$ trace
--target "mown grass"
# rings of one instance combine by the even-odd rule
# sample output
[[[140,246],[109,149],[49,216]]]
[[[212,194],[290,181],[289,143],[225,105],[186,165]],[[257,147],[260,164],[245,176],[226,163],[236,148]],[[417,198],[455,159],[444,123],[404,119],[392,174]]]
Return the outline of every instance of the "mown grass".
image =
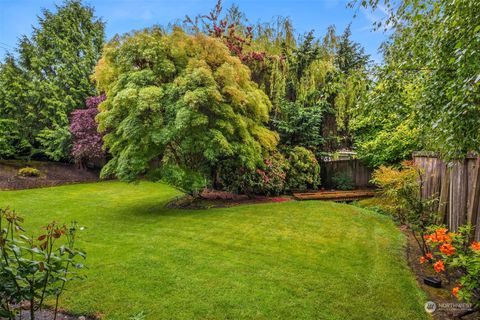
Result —
[[[127,319],[143,310],[147,319],[396,319],[426,319],[423,304],[425,300],[406,264],[403,248],[405,239],[388,218],[353,206],[323,202],[295,202],[262,204],[204,210],[175,210],[163,208],[166,202],[179,193],[166,185],[143,182],[135,185],[113,182],[104,182],[42,189],[0,192],[0,206],[11,206],[25,217],[28,230],[40,230],[40,226],[52,220],[64,222],[76,220],[89,228],[81,232],[79,245],[88,252],[86,281],[71,286],[61,301],[62,307],[78,314],[102,313],[106,319]]]

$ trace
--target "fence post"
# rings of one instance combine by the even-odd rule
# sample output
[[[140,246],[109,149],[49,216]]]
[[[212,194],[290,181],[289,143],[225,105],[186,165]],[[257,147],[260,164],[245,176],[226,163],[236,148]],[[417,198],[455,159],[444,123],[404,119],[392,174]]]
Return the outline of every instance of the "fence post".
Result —
[[[470,202],[471,204],[468,211],[467,216],[467,223],[474,225],[476,225],[478,221],[478,214],[480,198],[480,155],[477,155],[474,172],[473,173],[472,187],[472,191],[470,195]]]
[[[441,218],[441,223],[445,223],[447,222],[448,212],[448,204],[450,184],[450,171],[448,165],[447,163],[443,164],[443,169],[440,190],[439,205],[438,209],[439,213],[439,215]]]

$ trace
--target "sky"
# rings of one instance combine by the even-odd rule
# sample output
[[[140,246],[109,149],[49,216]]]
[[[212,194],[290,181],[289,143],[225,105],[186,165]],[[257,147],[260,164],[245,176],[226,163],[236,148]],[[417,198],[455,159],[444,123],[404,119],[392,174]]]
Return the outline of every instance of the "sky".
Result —
[[[354,17],[355,11],[347,6],[348,0],[224,0],[224,9],[229,8],[234,2],[244,12],[251,23],[271,21],[275,16],[287,16],[291,18],[296,31],[301,34],[313,29],[318,36],[322,36],[326,32],[328,25],[335,25],[337,32],[341,33],[347,25],[351,22],[352,39],[360,43],[375,62],[381,62],[381,55],[378,51],[379,45],[388,37],[383,31],[372,31],[372,23],[385,17],[385,13],[380,9],[373,12],[361,8]],[[156,24],[165,25],[178,19],[184,20],[185,15],[194,16],[198,14],[207,14],[214,6],[217,0],[84,0],[84,3],[94,7],[97,16],[102,18],[106,23],[106,34],[107,40],[118,33],[123,33],[136,29],[142,29]],[[7,51],[13,51],[20,36],[31,34],[32,28],[37,22],[37,18],[43,8],[55,11],[55,4],[59,4],[63,0],[0,0],[0,58],[4,57]]]

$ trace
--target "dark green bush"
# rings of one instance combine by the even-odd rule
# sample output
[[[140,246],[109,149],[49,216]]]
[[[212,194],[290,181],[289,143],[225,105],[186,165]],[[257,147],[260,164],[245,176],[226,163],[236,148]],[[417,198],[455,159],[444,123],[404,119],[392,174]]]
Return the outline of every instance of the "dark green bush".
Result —
[[[263,164],[254,169],[251,169],[242,167],[238,168],[234,162],[225,162],[220,166],[218,181],[223,189],[233,192],[251,195],[266,195],[270,196],[274,195],[278,195],[284,192],[285,188],[285,181],[286,175],[285,171],[286,167],[286,161],[282,154],[276,153],[264,159]]]
[[[332,181],[335,189],[342,190],[352,190],[355,188],[353,180],[351,176],[346,173],[342,172],[338,172],[332,177]]]

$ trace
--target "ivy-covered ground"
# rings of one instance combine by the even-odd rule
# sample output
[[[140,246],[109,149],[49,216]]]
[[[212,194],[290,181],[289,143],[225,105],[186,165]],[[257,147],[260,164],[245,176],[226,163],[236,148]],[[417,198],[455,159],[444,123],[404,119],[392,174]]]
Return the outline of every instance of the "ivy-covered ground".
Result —
[[[422,308],[426,298],[417,286],[404,257],[404,237],[388,218],[353,206],[323,202],[292,202],[261,204],[204,210],[191,210],[165,209],[164,205],[179,192],[165,185],[144,182],[130,185],[117,182],[104,182],[40,189],[0,192],[0,207],[9,206],[24,214],[26,229],[40,232],[41,225],[52,220],[69,222],[74,219],[88,227],[80,233],[79,245],[88,252],[88,278],[67,292],[61,302],[62,307],[77,314],[102,314],[105,319],[126,319],[143,312],[146,319],[417,319],[428,318]]]

